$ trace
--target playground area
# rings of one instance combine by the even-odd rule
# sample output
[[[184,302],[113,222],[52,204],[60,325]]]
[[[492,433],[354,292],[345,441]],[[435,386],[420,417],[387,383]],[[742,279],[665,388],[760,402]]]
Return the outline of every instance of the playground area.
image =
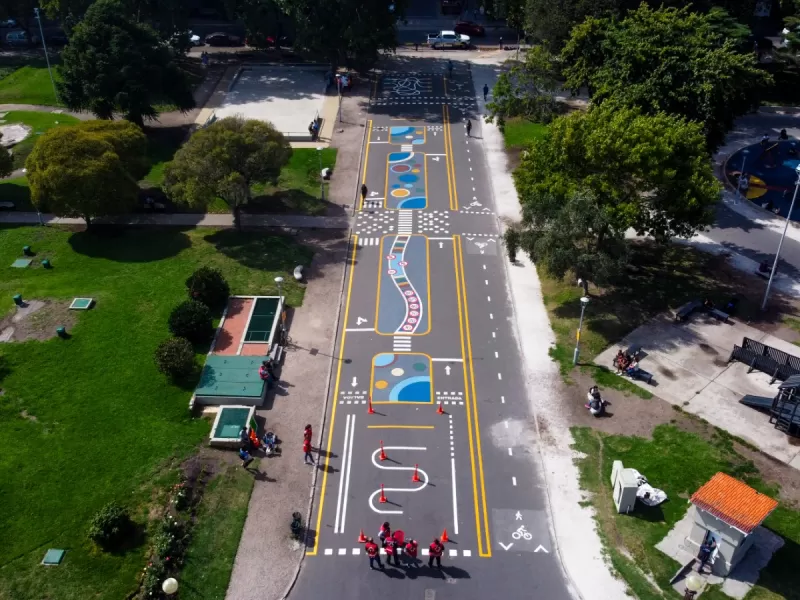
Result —
[[[233,296],[229,300],[205,363],[202,373],[191,402],[191,406],[199,405],[239,404],[249,406],[261,406],[266,395],[267,385],[259,375],[259,367],[268,356],[276,362],[280,361],[279,334],[284,325],[283,297],[263,296]]]
[[[787,216],[790,206],[797,176],[795,171],[800,163],[800,146],[796,140],[787,140],[767,140],[741,148],[729,157],[725,167],[726,176],[730,184],[749,200],[779,216]],[[791,218],[796,221],[800,215],[800,208],[795,207]]]
[[[241,69],[232,82],[221,106],[214,111],[216,119],[239,115],[247,119],[269,121],[292,142],[311,142],[309,124],[315,119],[323,119],[321,137],[325,139],[325,121],[332,121],[336,114],[337,96],[326,96],[325,83],[326,68],[298,66],[253,66]]]

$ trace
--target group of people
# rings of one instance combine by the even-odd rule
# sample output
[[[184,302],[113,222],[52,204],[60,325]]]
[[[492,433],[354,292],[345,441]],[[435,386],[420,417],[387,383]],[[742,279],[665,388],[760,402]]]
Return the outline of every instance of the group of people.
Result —
[[[625,374],[632,377],[635,376],[638,369],[638,362],[635,355],[630,354],[620,349],[614,359],[613,364],[617,370],[617,374]]]
[[[392,532],[389,522],[384,522],[380,528],[377,542],[371,537],[366,537],[365,550],[369,560],[370,569],[374,569],[376,561],[380,569],[385,568],[380,556],[381,547],[386,554],[386,563],[390,565],[401,566],[399,555],[401,549],[404,559],[404,564],[410,568],[418,568],[418,542],[411,538],[406,539],[397,532]],[[441,559],[444,553],[444,546],[439,538],[435,538],[429,547],[428,567],[433,568],[435,562],[437,568],[441,570]]]
[[[605,412],[606,401],[602,399],[598,386],[595,385],[590,388],[587,394],[587,402],[585,406],[593,416],[597,417],[602,416]]]
[[[308,126],[308,130],[312,141],[316,141],[318,139],[320,130],[320,124],[318,119],[314,119]]]

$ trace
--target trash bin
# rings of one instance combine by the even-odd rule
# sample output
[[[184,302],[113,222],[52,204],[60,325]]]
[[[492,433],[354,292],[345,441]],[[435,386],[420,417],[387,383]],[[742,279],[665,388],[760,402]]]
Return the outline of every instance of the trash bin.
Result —
[[[23,305],[23,299],[21,294],[16,294],[13,296],[13,300],[16,306],[21,306]]]

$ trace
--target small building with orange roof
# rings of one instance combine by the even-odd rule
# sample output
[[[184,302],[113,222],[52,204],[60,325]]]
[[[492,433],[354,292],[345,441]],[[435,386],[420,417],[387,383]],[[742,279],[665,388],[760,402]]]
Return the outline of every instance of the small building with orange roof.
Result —
[[[719,471],[705,484],[694,493],[690,499],[693,506],[693,522],[688,541],[699,548],[701,544],[713,538],[717,547],[710,562],[712,574],[725,577],[739,563],[753,544],[754,538],[752,534],[777,506],[777,501],[761,493],[742,482]]]

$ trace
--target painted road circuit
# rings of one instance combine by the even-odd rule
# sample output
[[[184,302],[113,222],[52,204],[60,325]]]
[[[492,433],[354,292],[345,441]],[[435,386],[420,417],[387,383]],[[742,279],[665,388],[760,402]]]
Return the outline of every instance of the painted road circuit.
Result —
[[[345,290],[323,446],[320,453],[321,472],[309,530],[307,554],[291,598],[367,598],[380,591],[398,598],[486,598],[488,594],[557,600],[569,598],[553,546],[530,436],[530,416],[522,382],[520,361],[512,332],[502,252],[481,143],[481,129],[470,70],[463,68],[447,79],[431,59],[431,72],[388,72],[376,83],[368,119],[362,179],[369,191],[358,207],[346,273]],[[419,541],[423,569],[387,567],[384,572],[370,570],[359,532],[376,538],[383,520]],[[448,537],[441,571],[427,568],[427,548],[446,528]],[[472,138],[466,135],[465,118],[473,120]],[[374,414],[367,413],[371,397]],[[380,503],[382,485],[386,502]]]

